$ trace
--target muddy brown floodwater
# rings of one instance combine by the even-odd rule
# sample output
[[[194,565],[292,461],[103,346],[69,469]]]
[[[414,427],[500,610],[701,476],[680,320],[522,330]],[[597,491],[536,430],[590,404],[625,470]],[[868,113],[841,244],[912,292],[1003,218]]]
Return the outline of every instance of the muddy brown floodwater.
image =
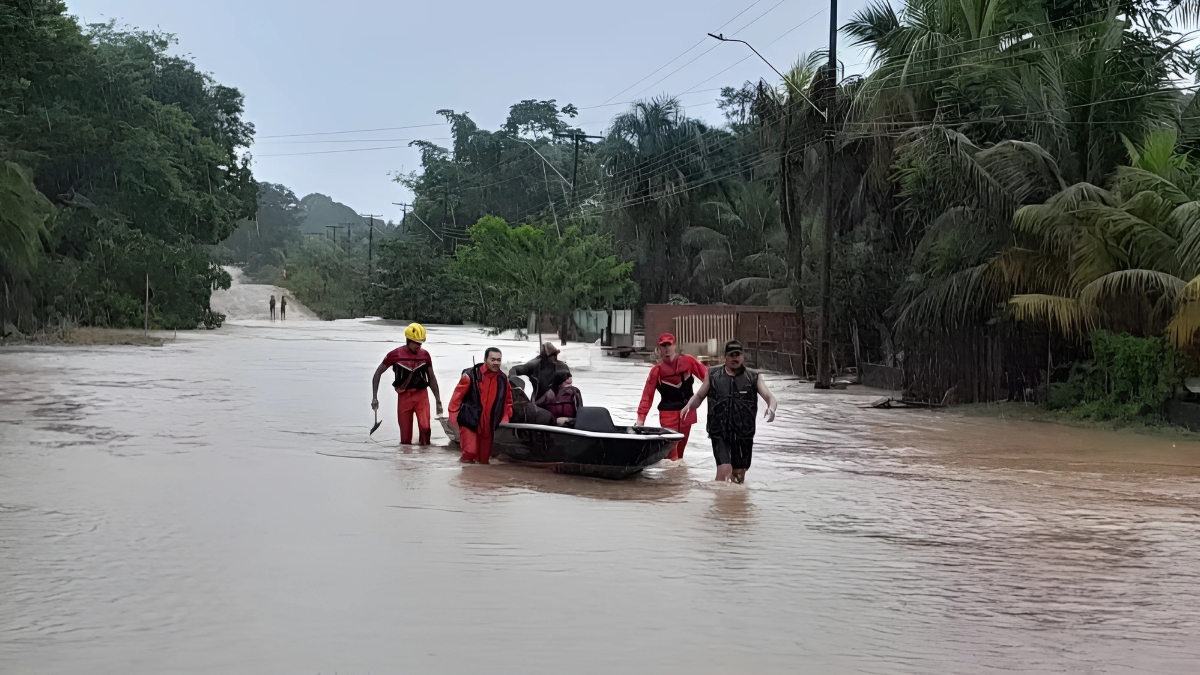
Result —
[[[565,476],[513,465],[462,466],[447,448],[398,449],[394,415],[370,438],[369,381],[372,369],[401,336],[402,326],[363,322],[235,322],[215,332],[188,332],[162,347],[0,349],[0,672],[9,673],[921,673],[1194,673],[1200,670],[1200,446],[1167,440],[915,411],[862,410],[866,398],[845,392],[821,394],[790,378],[769,378],[782,403],[778,422],[763,428],[746,486],[712,484],[713,462],[701,425],[685,460],[619,483]],[[630,423],[647,368],[572,345],[566,354],[586,399]],[[532,356],[535,343],[488,337],[476,329],[431,327],[429,346],[445,388],[487,345],[501,346],[510,362]]]

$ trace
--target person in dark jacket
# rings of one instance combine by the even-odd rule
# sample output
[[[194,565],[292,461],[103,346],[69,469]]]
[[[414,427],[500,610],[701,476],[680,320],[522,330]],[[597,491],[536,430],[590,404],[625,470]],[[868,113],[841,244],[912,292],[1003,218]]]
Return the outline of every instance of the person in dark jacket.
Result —
[[[525,381],[519,377],[509,377],[513,400],[513,410],[511,421],[515,423],[521,423],[551,425],[555,424],[555,418],[550,412],[539,407],[531,401],[525,391]]]
[[[510,420],[512,412],[512,397],[508,379],[500,372],[502,357],[500,349],[489,348],[485,351],[484,362],[464,371],[449,405],[449,424],[458,430],[462,452],[460,462],[488,464],[491,452],[494,434],[499,425]]]
[[[746,472],[751,464],[759,397],[768,404],[763,418],[768,422],[773,422],[778,402],[759,373],[744,366],[744,352],[741,343],[735,340],[725,345],[725,364],[709,368],[708,376],[679,414],[684,417],[704,400],[708,399],[707,431],[711,440],[717,465],[716,481],[744,482]]]
[[[535,401],[539,400],[551,386],[555,374],[559,372],[571,373],[569,369],[565,363],[559,361],[559,350],[552,342],[548,341],[542,344],[539,355],[527,363],[515,366],[508,373],[510,377],[521,376],[529,377],[533,384],[533,391],[531,399]]]
[[[550,412],[554,417],[556,423],[561,426],[576,417],[577,409],[583,405],[581,394],[578,389],[573,386],[573,380],[569,372],[558,372],[553,377],[551,386],[543,396],[537,400],[537,406]]]

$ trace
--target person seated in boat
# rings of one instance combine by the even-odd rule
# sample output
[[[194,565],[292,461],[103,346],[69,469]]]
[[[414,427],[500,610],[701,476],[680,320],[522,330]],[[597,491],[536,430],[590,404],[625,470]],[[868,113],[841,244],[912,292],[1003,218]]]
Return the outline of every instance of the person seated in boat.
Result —
[[[577,409],[583,405],[581,392],[573,386],[573,379],[570,373],[559,371],[553,377],[550,387],[545,394],[537,400],[537,406],[550,412],[559,426],[565,426],[576,417]]]
[[[557,372],[565,371],[569,373],[567,365],[559,360],[559,350],[551,341],[542,343],[539,355],[529,362],[512,367],[508,373],[510,377],[519,376],[526,376],[532,381],[533,387],[532,400],[536,401],[540,399],[551,386],[553,378]]]
[[[515,423],[521,423],[551,425],[555,423],[554,416],[547,410],[541,408],[531,401],[525,391],[525,381],[520,377],[509,377],[513,400],[513,410],[511,421]]]

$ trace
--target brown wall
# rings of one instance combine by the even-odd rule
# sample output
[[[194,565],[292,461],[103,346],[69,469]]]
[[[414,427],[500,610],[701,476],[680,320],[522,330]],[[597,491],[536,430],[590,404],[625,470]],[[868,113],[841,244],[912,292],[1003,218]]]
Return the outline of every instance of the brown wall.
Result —
[[[698,317],[690,323],[698,328],[690,341],[683,335],[678,336],[683,350],[694,353],[703,349],[708,338],[718,338],[722,346],[731,325],[733,337],[742,342],[747,349],[760,349],[800,354],[802,341],[796,310],[788,307],[745,306],[737,305],[664,305],[653,304],[645,306],[645,336],[649,348],[661,333],[677,333],[677,317]],[[707,321],[699,317],[711,317]]]

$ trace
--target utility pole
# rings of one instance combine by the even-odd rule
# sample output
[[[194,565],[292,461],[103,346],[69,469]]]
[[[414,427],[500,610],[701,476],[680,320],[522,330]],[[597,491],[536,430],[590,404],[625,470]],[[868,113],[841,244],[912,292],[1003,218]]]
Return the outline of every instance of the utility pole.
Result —
[[[411,204],[405,203],[392,203],[402,207],[402,218],[400,222],[400,234],[405,234],[406,230],[405,221],[407,217],[407,210]]]
[[[355,223],[349,222],[338,223],[340,227],[345,227],[347,231],[346,246],[346,250],[348,251],[350,246],[350,242],[352,230],[352,225]],[[335,243],[336,241],[336,235],[335,237]]]
[[[826,70],[824,98],[825,116],[825,163],[824,172],[825,212],[823,231],[822,275],[820,285],[821,300],[818,339],[817,380],[814,387],[827,390],[831,384],[831,345],[832,333],[831,326],[832,294],[831,282],[832,250],[834,233],[833,174],[836,129],[834,122],[837,80],[836,42],[838,29],[837,22],[837,0],[830,0],[830,18],[828,60]]]
[[[834,122],[837,80],[836,42],[837,34],[837,0],[830,0],[830,23],[828,61],[822,80],[823,109],[813,104],[801,90],[746,41],[711,33],[707,35],[723,42],[740,42],[748,47],[773,70],[824,118],[825,162],[824,172],[825,212],[823,232],[824,237],[822,274],[820,288],[821,297],[818,339],[817,389],[826,389],[830,387],[830,367],[831,277],[833,226],[833,162],[835,151],[836,128]],[[800,325],[804,325],[802,315]]]
[[[373,223],[373,217],[381,217],[383,216],[372,214],[366,214],[366,216],[369,220],[369,235],[368,258],[367,275],[369,281],[372,277],[373,239],[374,226]]]
[[[574,152],[573,167],[571,183],[571,207],[574,208],[576,204],[576,190],[578,163],[578,157],[579,143],[581,139],[601,139],[603,136],[595,136],[573,131],[569,133],[556,133],[555,136],[562,138],[571,138],[574,145]]]

